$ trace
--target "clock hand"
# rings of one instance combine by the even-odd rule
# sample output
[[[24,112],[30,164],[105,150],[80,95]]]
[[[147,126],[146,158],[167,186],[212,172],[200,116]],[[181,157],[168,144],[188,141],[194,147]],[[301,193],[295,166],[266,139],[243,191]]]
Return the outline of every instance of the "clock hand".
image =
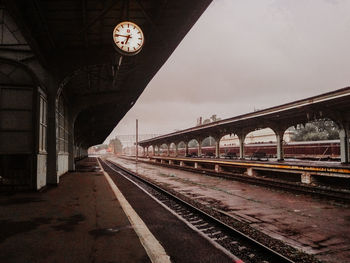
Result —
[[[125,35],[115,34],[115,36],[120,36],[129,38],[130,36],[129,35],[127,36]]]
[[[129,35],[128,34],[126,42],[124,43],[127,44],[128,40],[131,38],[133,38]]]

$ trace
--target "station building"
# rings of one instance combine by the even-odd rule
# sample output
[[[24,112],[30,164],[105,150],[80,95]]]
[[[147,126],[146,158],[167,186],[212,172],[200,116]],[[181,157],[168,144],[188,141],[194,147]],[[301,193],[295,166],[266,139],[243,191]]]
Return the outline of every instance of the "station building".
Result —
[[[69,170],[74,171],[74,161],[87,155],[87,150],[90,146],[102,143],[121,119],[136,101],[149,82],[172,53],[210,3],[210,0],[180,1],[166,1],[162,4],[157,1],[108,1],[90,0],[84,1],[0,0],[0,189],[40,189],[49,184],[59,185],[60,177]],[[142,50],[134,54],[121,52],[113,33],[118,23],[129,21],[141,28],[145,39]]]

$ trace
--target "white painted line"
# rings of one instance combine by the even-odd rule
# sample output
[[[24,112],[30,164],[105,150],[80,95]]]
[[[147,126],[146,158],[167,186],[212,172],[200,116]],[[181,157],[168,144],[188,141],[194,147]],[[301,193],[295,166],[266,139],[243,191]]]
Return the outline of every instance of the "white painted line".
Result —
[[[167,254],[162,246],[159,242],[153,235],[143,221],[128,202],[124,196],[110,177],[104,170],[100,163],[99,159],[98,161],[99,165],[104,174],[106,179],[115,195],[121,206],[128,218],[130,223],[134,229],[147,253],[150,259],[154,263],[171,263],[170,258]]]

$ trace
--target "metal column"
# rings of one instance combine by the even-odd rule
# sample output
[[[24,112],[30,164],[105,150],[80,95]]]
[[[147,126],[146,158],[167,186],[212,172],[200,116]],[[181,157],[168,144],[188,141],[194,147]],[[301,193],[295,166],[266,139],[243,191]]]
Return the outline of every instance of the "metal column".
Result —
[[[277,161],[283,161],[284,159],[284,154],[283,143],[283,139],[284,131],[278,131],[277,133],[276,131],[277,148]]]
[[[188,156],[189,152],[188,142],[185,142],[185,156]]]
[[[198,140],[198,156],[199,158],[202,154],[202,148],[201,143],[202,145],[202,140],[198,139],[197,142]]]
[[[220,157],[220,139],[216,139],[215,146],[215,157],[218,158]]]
[[[343,164],[349,163],[349,126],[348,124],[344,124],[342,130],[341,128],[339,132],[340,142],[340,147],[341,163],[345,163]]]
[[[240,154],[240,159],[244,159],[244,142],[246,135],[247,134],[245,134],[241,133],[243,134],[238,135],[239,140]]]

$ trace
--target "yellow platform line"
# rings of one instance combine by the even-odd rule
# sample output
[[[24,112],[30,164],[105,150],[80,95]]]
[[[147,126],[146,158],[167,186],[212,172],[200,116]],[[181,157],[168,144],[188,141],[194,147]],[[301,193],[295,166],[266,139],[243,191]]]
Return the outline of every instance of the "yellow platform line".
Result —
[[[150,158],[157,159],[162,159],[192,162],[205,163],[220,164],[237,166],[250,167],[265,168],[284,169],[288,170],[309,171],[318,172],[337,173],[350,174],[350,169],[348,168],[335,168],[308,166],[293,165],[283,164],[277,164],[255,163],[238,162],[228,161],[206,160],[195,159],[189,158],[190,159],[179,158],[165,157],[167,158],[161,157],[152,157]]]

